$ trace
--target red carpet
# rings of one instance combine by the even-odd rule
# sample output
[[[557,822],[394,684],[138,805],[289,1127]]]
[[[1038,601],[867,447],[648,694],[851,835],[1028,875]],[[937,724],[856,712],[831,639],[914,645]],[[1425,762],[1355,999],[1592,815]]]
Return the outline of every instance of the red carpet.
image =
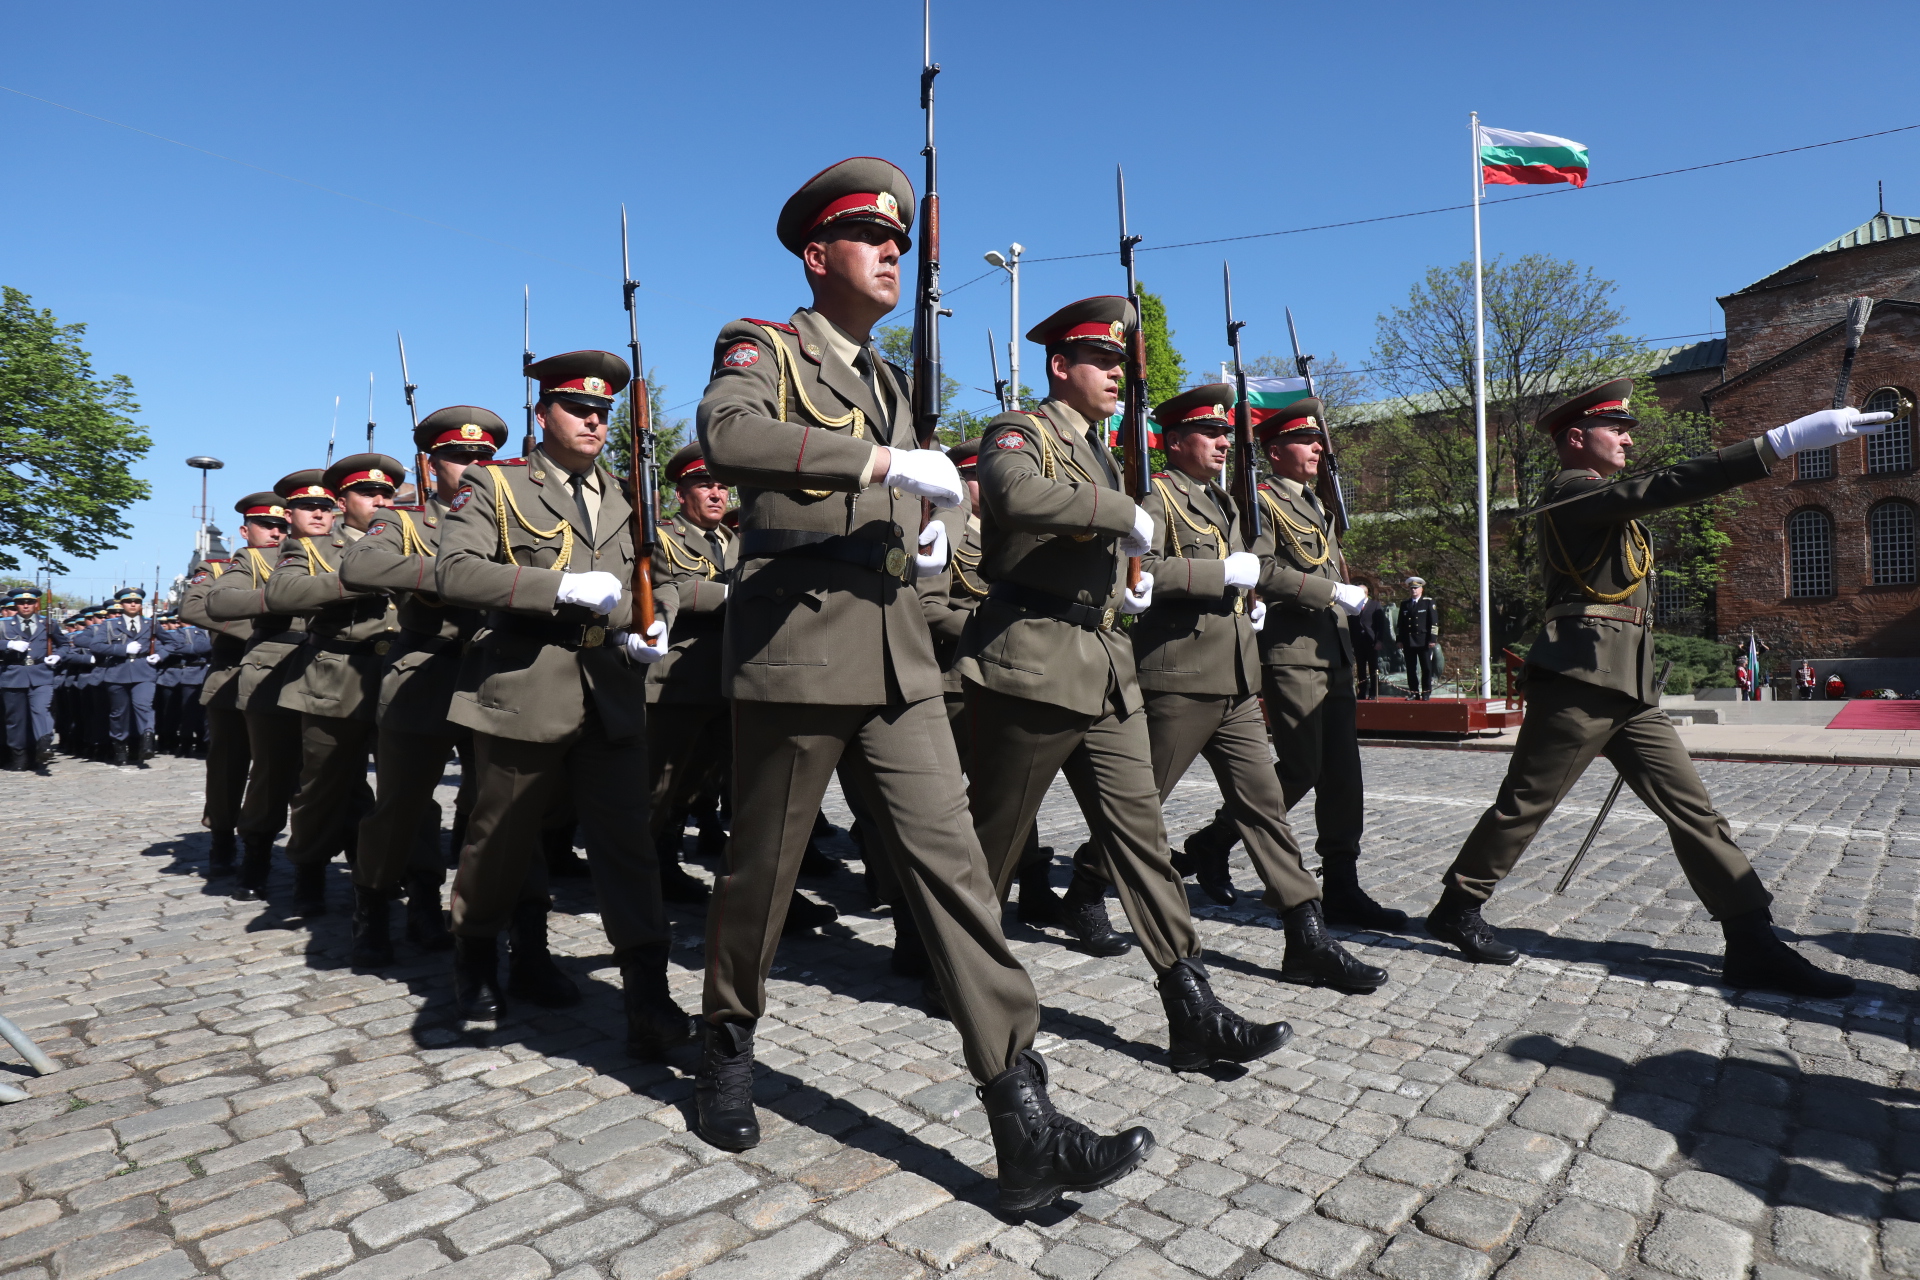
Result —
[[[1849,702],[1827,726],[1831,729],[1878,730],[1920,730],[1920,700],[1901,700],[1857,699]]]

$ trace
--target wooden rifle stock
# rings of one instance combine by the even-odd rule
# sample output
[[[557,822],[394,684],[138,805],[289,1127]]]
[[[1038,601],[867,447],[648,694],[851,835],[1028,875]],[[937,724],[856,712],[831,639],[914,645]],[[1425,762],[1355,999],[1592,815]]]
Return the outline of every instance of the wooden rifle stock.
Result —
[[[631,589],[636,632],[646,639],[656,620],[652,567],[658,519],[655,443],[650,416],[650,397],[644,377],[635,301],[639,283],[631,277],[625,204],[620,208],[623,268],[623,301],[629,320],[632,377],[628,386],[630,426],[631,533],[634,561]]]

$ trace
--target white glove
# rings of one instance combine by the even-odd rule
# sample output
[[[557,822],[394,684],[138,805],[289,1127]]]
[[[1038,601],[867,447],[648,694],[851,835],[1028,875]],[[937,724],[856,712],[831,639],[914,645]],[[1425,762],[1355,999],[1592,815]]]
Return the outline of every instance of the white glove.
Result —
[[[43,664],[49,667],[57,666],[62,660],[58,654],[50,655],[43,659]]]
[[[1255,601],[1249,615],[1252,628],[1254,632],[1258,633],[1262,631],[1267,611],[1267,607],[1263,601]]]
[[[1348,616],[1354,616],[1361,612],[1368,599],[1366,588],[1357,585],[1341,583],[1333,586],[1335,602]]]
[[[141,644],[136,641],[130,641],[126,643],[125,651],[129,656],[139,654],[141,650]]]
[[[145,659],[150,665],[157,666],[163,661],[164,655],[157,653],[148,653]]]
[[[1145,555],[1152,545],[1154,533],[1154,525],[1151,515],[1142,507],[1136,506],[1133,530],[1120,538],[1119,547],[1122,554],[1129,557],[1137,557]]]
[[[7,642],[6,647],[11,650],[23,653],[27,652],[30,646],[26,640],[15,639]]]
[[[1850,407],[1815,412],[1767,432],[1766,439],[1777,456],[1783,459],[1805,450],[1827,447],[1857,436],[1879,433],[1895,416],[1890,412],[1865,413]]]
[[[1249,589],[1257,585],[1260,566],[1258,557],[1252,553],[1243,551],[1230,554],[1225,560],[1225,583],[1227,587]]]
[[[911,496],[929,499],[936,507],[951,508],[960,506],[967,499],[967,490],[951,460],[942,452],[936,449],[895,450],[891,450],[887,473],[882,480],[884,484]]]
[[[668,628],[664,619],[657,619],[644,636],[625,630],[615,632],[614,639],[630,656],[643,664],[651,664],[663,658],[668,650]]]
[[[932,522],[922,531],[915,560],[916,578],[926,578],[939,574],[946,569],[950,553],[949,540],[944,525],[937,520]]]
[[[597,614],[610,614],[620,599],[623,584],[612,574],[601,570],[577,574],[563,572],[556,596],[556,602],[580,605]]]
[[[1137,587],[1125,589],[1119,608],[1123,615],[1137,615],[1146,611],[1151,605],[1154,578],[1152,574],[1142,571]]]

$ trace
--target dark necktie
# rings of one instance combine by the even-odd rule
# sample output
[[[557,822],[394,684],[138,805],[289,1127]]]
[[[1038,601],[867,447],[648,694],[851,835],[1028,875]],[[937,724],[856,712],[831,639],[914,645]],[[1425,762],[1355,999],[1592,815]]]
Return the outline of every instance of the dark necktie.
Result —
[[[584,485],[584,477],[572,474],[569,478],[578,513],[580,526],[590,543],[593,535],[593,524],[589,511]]]
[[[881,426],[887,425],[888,403],[878,384],[877,373],[877,363],[872,347],[862,347],[855,359],[854,366],[870,393],[881,418]]]
[[[725,569],[725,544],[717,528],[708,530],[705,535],[710,548],[710,556],[714,565],[719,569]]]

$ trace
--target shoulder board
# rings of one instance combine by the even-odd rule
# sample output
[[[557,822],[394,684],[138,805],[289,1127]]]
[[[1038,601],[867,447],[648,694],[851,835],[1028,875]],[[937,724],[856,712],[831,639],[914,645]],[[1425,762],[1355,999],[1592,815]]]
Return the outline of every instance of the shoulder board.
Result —
[[[1171,473],[1167,471],[1159,471],[1152,473],[1152,478],[1157,479],[1171,480],[1173,478]]]
[[[662,515],[656,518],[656,523],[657,527],[679,529],[676,521],[671,517]]]
[[[1272,493],[1276,491],[1272,487],[1269,482],[1262,480],[1257,487],[1260,491]]]
[[[524,467],[528,465],[527,460],[523,457],[490,460],[476,465],[483,467],[503,468],[508,467]]]
[[[742,318],[741,322],[771,328],[798,336],[798,331],[794,326],[788,323],[752,318]]]

